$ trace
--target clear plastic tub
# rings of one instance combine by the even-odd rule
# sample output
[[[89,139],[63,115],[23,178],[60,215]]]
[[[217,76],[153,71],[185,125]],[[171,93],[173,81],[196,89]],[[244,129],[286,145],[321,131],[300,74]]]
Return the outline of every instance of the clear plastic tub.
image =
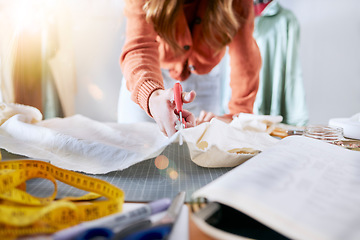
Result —
[[[331,143],[333,143],[336,141],[342,140],[344,138],[343,135],[343,129],[340,127],[333,127],[322,125],[310,125],[306,127],[305,128],[303,133],[303,137],[304,136],[324,141]]]

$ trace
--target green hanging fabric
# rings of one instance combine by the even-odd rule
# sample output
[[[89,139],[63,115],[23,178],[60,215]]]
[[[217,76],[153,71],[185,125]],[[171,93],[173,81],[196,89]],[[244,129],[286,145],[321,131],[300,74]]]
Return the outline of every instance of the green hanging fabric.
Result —
[[[308,111],[306,102],[299,56],[299,51],[300,29],[298,21],[294,14],[289,10],[282,8],[277,1],[273,1],[264,9],[260,16],[256,17],[255,24],[254,36],[260,49],[262,60],[262,67],[260,73],[260,83],[259,88],[254,106],[254,113],[264,115],[279,115],[283,116],[283,123],[299,126],[307,125],[308,119]]]

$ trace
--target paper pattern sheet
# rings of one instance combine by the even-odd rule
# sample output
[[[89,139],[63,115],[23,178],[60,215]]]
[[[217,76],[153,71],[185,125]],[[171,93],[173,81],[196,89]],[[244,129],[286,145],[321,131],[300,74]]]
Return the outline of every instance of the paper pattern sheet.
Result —
[[[101,174],[113,171],[125,169],[132,165],[144,160],[156,157],[171,143],[178,141],[179,134],[182,134],[189,147],[191,159],[197,164],[204,167],[232,167],[240,164],[256,154],[244,154],[230,153],[227,151],[236,148],[250,148],[262,151],[278,141],[265,132],[241,130],[215,119],[209,123],[202,124],[196,127],[182,130],[169,138],[165,137],[159,130],[156,124],[147,122],[132,124],[103,123],[78,115],[66,118],[56,118],[42,121],[42,114],[36,109],[28,106],[0,103],[0,147],[12,153],[23,155],[32,158],[47,160],[58,167],[93,174]],[[200,140],[208,142],[208,147],[204,148],[197,147]]]
[[[283,234],[293,239],[360,239],[360,152],[352,151],[320,141],[300,136],[292,136],[282,140],[277,144],[227,173],[193,194],[193,197],[205,197],[213,201],[217,201],[232,206]]]

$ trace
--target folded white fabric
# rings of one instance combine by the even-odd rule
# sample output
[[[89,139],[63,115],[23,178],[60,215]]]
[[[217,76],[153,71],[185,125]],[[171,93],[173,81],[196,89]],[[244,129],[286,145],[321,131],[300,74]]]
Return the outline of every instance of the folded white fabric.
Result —
[[[255,155],[278,142],[279,140],[272,137],[267,133],[263,132],[258,132],[250,130],[243,130],[238,128],[234,128],[232,124],[228,124],[216,119],[212,119],[211,122],[204,123],[194,128],[184,129],[182,134],[189,147],[191,158],[196,164],[205,167],[233,167],[238,165],[249,159]]]
[[[37,109],[33,107],[19,104],[11,103],[7,104],[0,102],[0,125],[1,125],[10,118],[15,115],[19,114],[23,117],[22,121],[30,123],[34,123],[38,122],[42,120],[42,116],[41,112]]]
[[[245,130],[249,130],[259,132],[265,132],[270,134],[275,128],[275,125],[281,122],[283,118],[282,116],[259,115],[244,113],[240,113],[237,117],[236,116],[230,124],[231,126],[237,129]]]
[[[358,113],[349,118],[334,118],[329,120],[329,126],[341,127],[343,128],[344,136],[349,138],[358,139],[360,140],[360,113]]]
[[[0,147],[10,152],[33,158],[47,160],[59,167],[72,170],[94,174],[100,174],[118,170],[122,170],[134,164],[158,156],[170,143],[178,141],[179,134],[182,134],[189,147],[191,159],[197,164],[204,167],[233,167],[243,162],[278,141],[265,133],[237,129],[230,125],[215,119],[209,123],[205,123],[193,128],[185,129],[169,138],[165,137],[159,130],[156,124],[147,122],[132,124],[102,123],[79,115],[66,118],[57,118],[41,121],[42,117],[40,112],[36,109],[28,106],[5,104],[1,103],[0,108]]]

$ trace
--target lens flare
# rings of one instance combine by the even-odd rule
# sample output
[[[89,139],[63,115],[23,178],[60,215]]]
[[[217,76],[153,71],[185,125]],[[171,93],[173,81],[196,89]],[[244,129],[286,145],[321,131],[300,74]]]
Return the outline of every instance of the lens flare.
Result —
[[[179,173],[175,170],[173,169],[169,169],[168,174],[170,178],[170,179],[175,180],[179,177]]]
[[[162,155],[158,155],[160,156],[156,157],[155,161],[155,165],[158,169],[162,170],[167,168],[169,165],[169,160],[166,156]]]
[[[100,87],[95,84],[90,83],[89,85],[88,83],[88,90],[91,96],[96,100],[98,100],[98,101],[103,99],[104,94]]]

